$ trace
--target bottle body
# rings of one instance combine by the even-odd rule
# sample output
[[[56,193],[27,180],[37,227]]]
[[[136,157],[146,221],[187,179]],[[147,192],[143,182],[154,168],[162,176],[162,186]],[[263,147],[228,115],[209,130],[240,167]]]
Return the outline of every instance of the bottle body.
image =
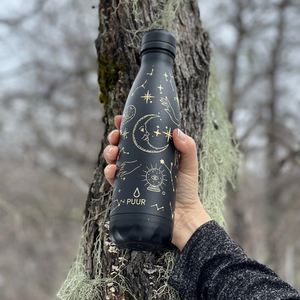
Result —
[[[155,251],[167,247],[170,243],[172,238],[177,180],[177,173],[179,162],[179,153],[174,145],[172,135],[173,130],[180,127],[180,110],[177,92],[172,70],[173,57],[166,51],[157,49],[148,50],[143,54],[141,67],[128,96],[123,114],[120,131],[119,152],[116,164],[118,168],[116,175],[113,192],[110,225],[110,235],[114,243],[121,247],[137,250]]]

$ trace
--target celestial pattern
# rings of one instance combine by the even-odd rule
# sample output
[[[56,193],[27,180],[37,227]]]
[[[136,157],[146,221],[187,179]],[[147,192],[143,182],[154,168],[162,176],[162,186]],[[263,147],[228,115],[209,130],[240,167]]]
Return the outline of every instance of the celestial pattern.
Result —
[[[151,163],[151,168],[148,168],[146,165],[147,170],[143,170],[143,172],[146,174],[141,176],[144,177],[146,177],[141,181],[146,181],[145,187],[146,186],[147,186],[147,190],[155,192],[160,192],[161,190],[162,185],[165,185],[164,181],[168,181],[165,178],[164,171],[161,170],[161,165],[158,169],[157,164],[156,164],[154,168],[152,165]]]
[[[166,165],[164,160],[162,158],[160,161],[161,165],[162,164],[167,168],[170,174],[171,181],[173,189],[173,193],[175,190],[173,181],[172,172],[173,163],[172,162],[170,167],[169,169],[167,165]]]
[[[154,69],[152,65],[152,69],[151,73],[147,73],[147,75],[152,76],[153,74]]]
[[[147,80],[145,80],[145,82],[140,86],[138,86],[132,94],[132,97],[136,91],[137,90],[142,87],[143,88],[145,89],[145,85],[147,82]]]
[[[157,125],[157,130],[153,132],[156,134],[156,137],[161,134],[159,131],[159,125]]]
[[[156,98],[155,97],[151,95],[151,92],[150,94],[148,89],[147,94],[143,94],[145,95],[140,97],[145,99],[143,100],[146,100],[146,104],[148,104],[148,101],[149,100],[152,98]],[[152,102],[153,101],[149,101],[151,104]]]
[[[162,94],[162,91],[160,90],[165,89],[161,86],[161,83],[159,87],[157,87],[160,91],[160,94]]]
[[[121,127],[122,127],[129,122],[135,117],[136,113],[136,109],[134,105],[129,105],[123,113]]]
[[[164,206],[163,206],[159,208],[157,204],[153,205],[150,206],[152,207],[156,207],[158,212],[159,209],[160,210],[164,211]]]
[[[133,164],[137,162],[137,160],[134,161],[125,161],[121,164],[120,168],[117,173],[116,176],[116,177],[120,177],[122,180],[126,180],[126,179],[125,175],[126,177],[129,173],[130,174],[142,166],[142,164],[141,164],[138,166],[130,170],[125,170],[125,169],[127,166],[127,164]]]
[[[120,131],[120,135],[125,139],[127,139],[127,135],[129,132],[128,133],[127,128],[124,129],[126,130],[122,131],[124,132]]]
[[[152,153],[158,153],[163,151],[166,150],[169,145],[169,144],[164,145],[166,146],[160,147],[156,147],[150,143],[149,136],[150,138],[150,134],[147,128],[148,128],[148,122],[153,119],[155,118],[159,118],[161,116],[153,114],[149,114],[151,115],[146,115],[139,119],[135,125],[133,129],[132,136],[134,144],[141,150],[145,152]],[[145,148],[146,144],[142,142],[146,142],[149,147]],[[143,135],[141,138],[139,135],[142,131]]]
[[[168,141],[172,139],[171,127],[170,129],[169,127],[169,131],[165,132],[162,132],[166,135],[167,141],[168,142],[170,142]],[[165,128],[168,129],[168,127]]]
[[[174,78],[169,72],[170,80],[169,81],[171,85],[173,92],[174,90],[174,88],[172,83],[172,79],[174,79]]]
[[[165,108],[164,110],[167,112],[170,117],[170,118],[172,121],[176,126],[180,126],[180,118],[177,117],[171,104],[168,98],[169,97],[161,97],[160,101]]]

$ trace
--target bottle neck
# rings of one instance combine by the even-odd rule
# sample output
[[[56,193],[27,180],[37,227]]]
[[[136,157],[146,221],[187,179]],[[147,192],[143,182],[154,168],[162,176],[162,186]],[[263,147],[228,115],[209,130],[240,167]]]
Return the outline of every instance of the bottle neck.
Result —
[[[164,63],[171,66],[172,68],[172,66],[174,59],[173,55],[167,51],[160,49],[150,49],[143,52],[142,57],[142,64],[145,64],[152,63],[155,61],[159,61],[160,63]]]

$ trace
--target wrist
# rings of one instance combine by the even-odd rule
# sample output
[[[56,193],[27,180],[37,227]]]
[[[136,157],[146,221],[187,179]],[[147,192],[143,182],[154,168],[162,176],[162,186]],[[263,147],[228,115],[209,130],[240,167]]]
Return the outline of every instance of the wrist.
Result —
[[[185,245],[197,229],[201,226],[207,222],[211,221],[211,219],[204,209],[199,200],[200,206],[200,207],[196,210],[186,216],[186,220],[178,233],[178,237],[175,244],[179,249],[181,251],[182,251]]]

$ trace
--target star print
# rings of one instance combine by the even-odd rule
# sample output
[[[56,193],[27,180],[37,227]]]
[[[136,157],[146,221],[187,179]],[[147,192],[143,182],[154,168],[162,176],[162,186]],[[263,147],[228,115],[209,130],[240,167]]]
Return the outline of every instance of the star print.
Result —
[[[172,139],[171,129],[170,127],[168,132],[162,132],[165,133],[167,138],[167,142],[169,142],[170,139]]]
[[[160,86],[156,88],[160,89],[160,94],[162,94],[161,90],[164,88],[160,85]]]
[[[143,96],[140,97],[143,98],[147,101],[145,102],[148,103],[148,100],[152,98],[154,98],[154,96],[151,96],[151,93],[149,93],[149,89],[147,92],[148,93]]]
[[[164,164],[164,160],[162,158],[160,161],[161,164]]]
[[[168,80],[167,81],[168,75],[165,73],[164,75],[166,79],[167,82]]]
[[[125,128],[124,133],[123,131],[122,136],[126,139],[127,139],[127,135],[129,132],[128,133],[127,128]]]
[[[159,129],[158,129],[155,131],[154,132],[156,135],[156,137],[161,134],[159,131]]]

